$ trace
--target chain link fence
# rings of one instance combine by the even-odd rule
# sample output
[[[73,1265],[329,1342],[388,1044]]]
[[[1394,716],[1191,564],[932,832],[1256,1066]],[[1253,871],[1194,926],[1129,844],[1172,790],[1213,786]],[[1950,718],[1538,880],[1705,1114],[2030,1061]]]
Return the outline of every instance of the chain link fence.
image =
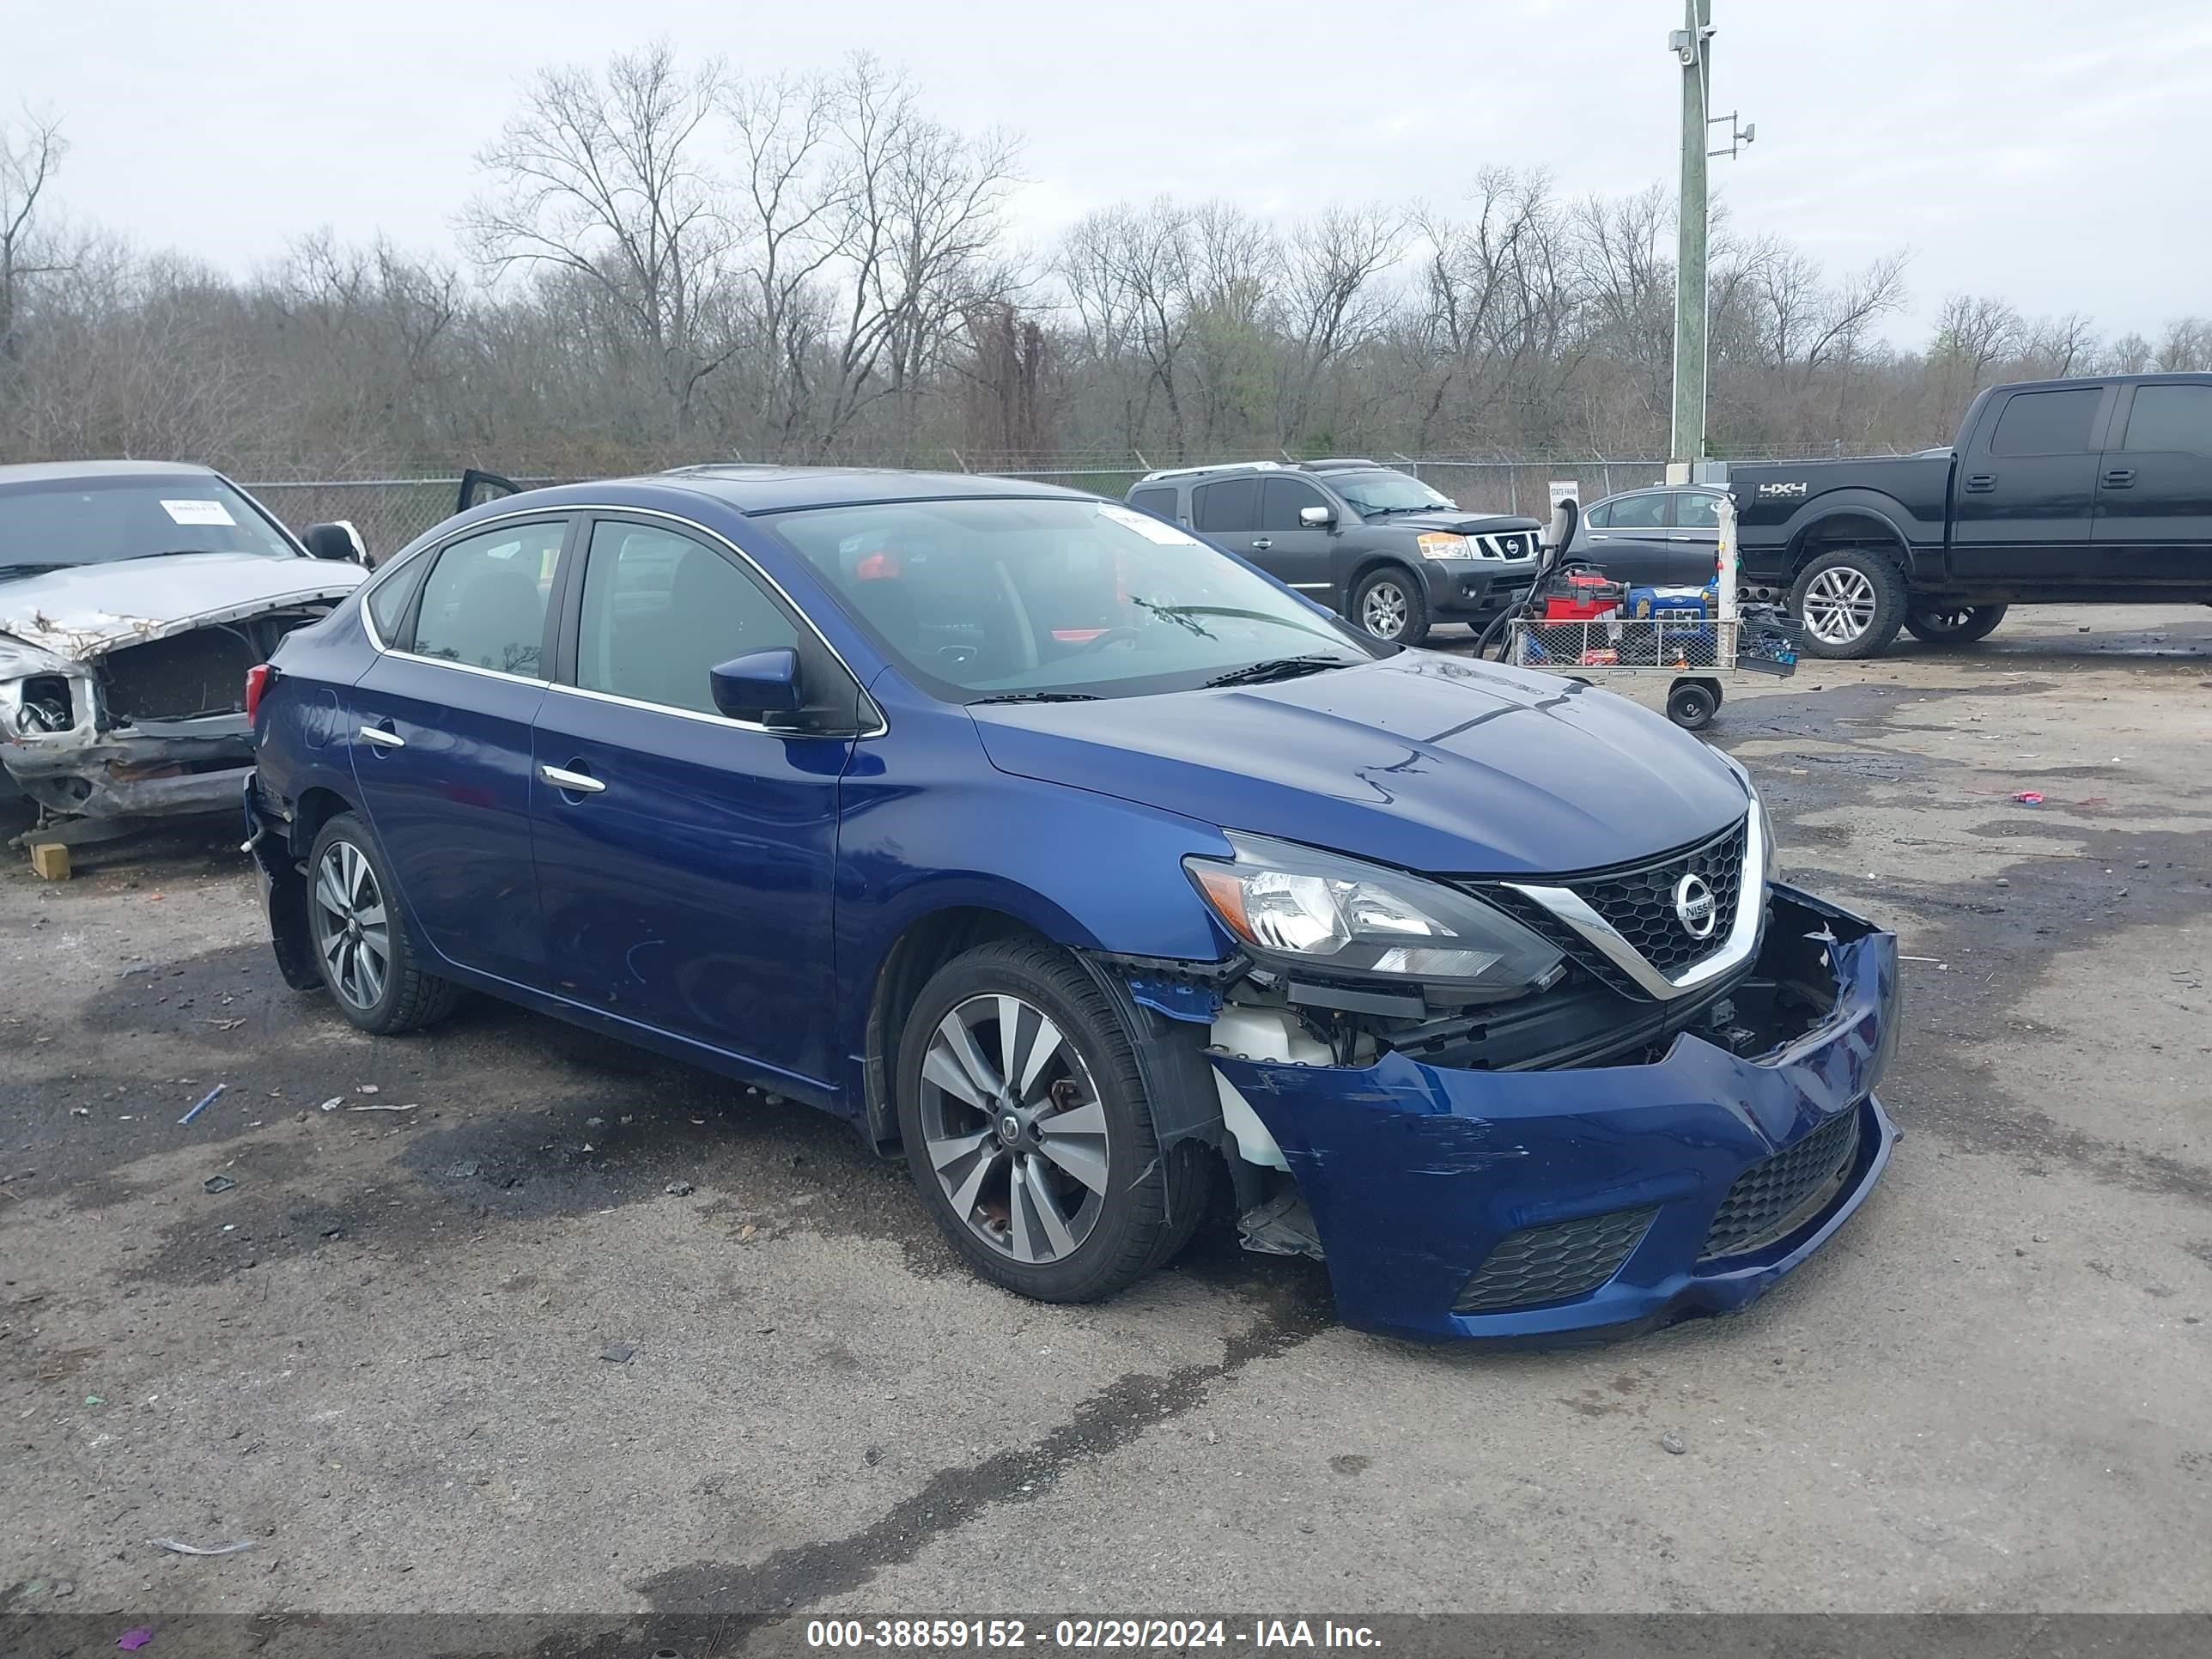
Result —
[[[1667,462],[1661,457],[1586,455],[1549,457],[1376,457],[1382,464],[1419,477],[1470,511],[1517,514],[1547,521],[1553,483],[1571,482],[1584,506],[1607,495],[1662,481]],[[314,523],[343,520],[353,523],[367,545],[373,562],[380,561],[454,513],[459,478],[438,477],[256,483],[246,486],[296,532]],[[976,458],[953,453],[942,470],[1037,481],[1120,499],[1153,468],[1138,456],[1047,458]],[[515,479],[526,489],[565,481],[550,477]],[[1181,465],[1230,464],[1249,456]]]

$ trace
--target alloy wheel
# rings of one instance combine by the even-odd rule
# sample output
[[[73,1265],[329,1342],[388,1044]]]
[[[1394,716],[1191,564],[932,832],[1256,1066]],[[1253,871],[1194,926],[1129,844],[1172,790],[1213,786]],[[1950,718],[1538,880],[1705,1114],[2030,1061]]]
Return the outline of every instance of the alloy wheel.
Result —
[[[1108,1185],[1111,1145],[1105,1109],[1081,1054],[1045,1011],[1018,996],[999,994],[971,997],[948,1012],[932,1036],[921,1065],[919,1114],[929,1164],[953,1212],[986,1244],[1024,1264],[1040,1265],[1066,1259],[1080,1248],[1097,1224]]]
[[[1396,639],[1405,628],[1408,607],[1406,594],[1395,582],[1382,580],[1369,586],[1362,603],[1362,623],[1368,632],[1380,638]]]
[[[1874,583],[1863,572],[1840,564],[1819,573],[1807,586],[1802,603],[1803,624],[1821,641],[1833,645],[1850,645],[1867,633],[1873,623],[1878,601]]]
[[[383,997],[391,963],[390,925],[385,899],[370,862],[359,848],[346,840],[334,840],[325,850],[315,873],[311,912],[316,945],[332,989],[350,1006],[363,1012],[374,1008]]]

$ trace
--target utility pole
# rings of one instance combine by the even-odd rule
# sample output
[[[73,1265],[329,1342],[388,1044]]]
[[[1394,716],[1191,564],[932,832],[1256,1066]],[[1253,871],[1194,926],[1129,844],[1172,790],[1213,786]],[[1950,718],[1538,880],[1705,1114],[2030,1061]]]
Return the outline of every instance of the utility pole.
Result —
[[[1686,28],[1669,34],[1668,44],[1681,65],[1682,98],[1671,453],[1674,460],[1688,469],[1705,457],[1706,447],[1708,295],[1707,275],[1708,205],[1707,153],[1711,0],[1685,0]]]

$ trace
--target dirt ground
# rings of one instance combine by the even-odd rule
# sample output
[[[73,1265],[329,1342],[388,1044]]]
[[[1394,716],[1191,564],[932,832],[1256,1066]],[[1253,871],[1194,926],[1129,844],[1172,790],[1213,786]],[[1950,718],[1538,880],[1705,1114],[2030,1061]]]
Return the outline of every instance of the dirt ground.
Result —
[[[1182,1264],[1101,1308],[1034,1306],[978,1284],[939,1243],[905,1179],[827,1118],[481,1000],[433,1035],[378,1042],[277,982],[235,828],[222,822],[82,855],[76,879],[49,885],[9,854],[0,895],[0,1610],[932,1612],[960,1609],[1707,1610],[2206,1609],[2212,1602],[2212,611],[2026,611],[1981,649],[1827,665],[1732,699],[1710,734],[1753,767],[1778,815],[1787,872],[1902,933],[1908,1023],[1885,1097],[1905,1136],[1881,1189],[1832,1247],[1747,1313],[1594,1350],[1505,1355],[1401,1346],[1340,1328],[1317,1268],[1242,1255],[1217,1224]],[[161,1538],[256,1547],[217,1558],[167,1553]],[[218,1081],[228,1091],[189,1127],[176,1120]]]

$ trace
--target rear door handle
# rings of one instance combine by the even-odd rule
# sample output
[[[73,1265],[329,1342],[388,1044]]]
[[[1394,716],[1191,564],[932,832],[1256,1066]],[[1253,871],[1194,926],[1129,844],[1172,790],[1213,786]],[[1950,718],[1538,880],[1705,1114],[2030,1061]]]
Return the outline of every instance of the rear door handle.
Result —
[[[2130,468],[2117,468],[2105,471],[2102,476],[2102,483],[2106,488],[2122,489],[2130,487],[2136,476],[2135,470]]]
[[[538,769],[540,777],[546,782],[564,792],[588,795],[604,793],[606,784],[588,774],[543,763]]]
[[[363,740],[379,748],[396,750],[405,747],[405,740],[392,729],[389,723],[380,726],[363,726],[359,730],[359,737]]]
[[[1272,547],[1272,539],[1267,538],[1255,538],[1250,544],[1255,551],[1266,551]]]
[[[1965,481],[1965,489],[1970,492],[1985,493],[1993,489],[1996,482],[1996,475],[1992,474],[1969,475]]]

